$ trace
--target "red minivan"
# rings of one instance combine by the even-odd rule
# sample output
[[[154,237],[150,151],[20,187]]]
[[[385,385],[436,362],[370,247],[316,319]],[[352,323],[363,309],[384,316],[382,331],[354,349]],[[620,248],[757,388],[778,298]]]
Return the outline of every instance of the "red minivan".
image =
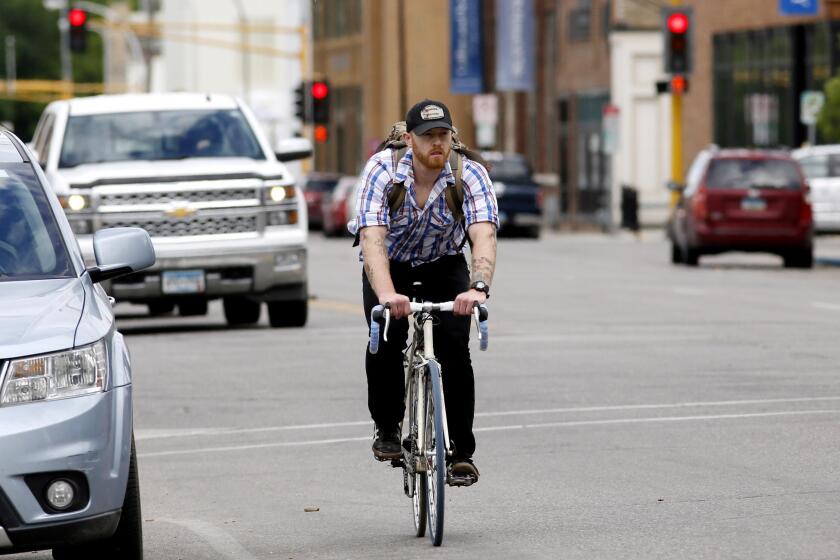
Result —
[[[700,153],[691,166],[681,198],[672,215],[668,230],[672,243],[671,262],[696,266],[701,255],[735,251],[769,252],[782,256],[785,267],[808,268],[813,267],[813,221],[806,180],[798,164],[787,152],[751,149],[722,149],[712,148]]]

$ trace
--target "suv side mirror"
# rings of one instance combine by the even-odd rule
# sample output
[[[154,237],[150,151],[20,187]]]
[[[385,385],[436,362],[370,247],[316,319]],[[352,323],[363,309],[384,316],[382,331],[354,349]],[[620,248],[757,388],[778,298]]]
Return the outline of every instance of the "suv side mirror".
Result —
[[[290,138],[281,141],[275,154],[278,161],[285,162],[303,159],[311,157],[313,150],[311,142],[305,138]]]
[[[668,180],[666,184],[667,189],[672,192],[682,193],[686,187],[685,183],[680,183],[672,180]]]
[[[86,269],[92,281],[98,282],[138,271],[152,266],[156,259],[153,245],[148,233],[141,228],[129,227],[103,229],[95,233],[93,240],[94,251],[97,266]]]

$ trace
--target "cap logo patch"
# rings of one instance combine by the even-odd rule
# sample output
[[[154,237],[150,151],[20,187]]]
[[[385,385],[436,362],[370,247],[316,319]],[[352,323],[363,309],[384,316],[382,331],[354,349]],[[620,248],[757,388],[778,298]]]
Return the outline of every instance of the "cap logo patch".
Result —
[[[422,109],[420,115],[423,120],[434,120],[443,119],[445,115],[443,109],[436,105],[428,105]]]

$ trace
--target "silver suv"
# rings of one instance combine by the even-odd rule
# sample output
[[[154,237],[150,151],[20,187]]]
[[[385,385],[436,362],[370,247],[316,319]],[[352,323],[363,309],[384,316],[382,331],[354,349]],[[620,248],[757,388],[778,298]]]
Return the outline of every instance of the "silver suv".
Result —
[[[274,154],[251,112],[240,100],[230,95],[168,93],[96,96],[52,102],[44,111],[31,144],[75,231],[87,261],[93,260],[91,233],[101,228],[132,226],[145,229],[151,236],[159,259],[153,269],[113,281],[107,288],[117,300],[147,304],[152,315],[172,312],[177,305],[180,315],[204,315],[209,300],[223,298],[226,320],[231,326],[258,322],[263,301],[267,304],[271,326],[303,326],[307,319],[307,221],[305,200],[283,162],[310,156],[312,146],[304,139],[290,139]]]
[[[133,439],[132,384],[129,355],[123,336],[115,328],[111,303],[100,282],[145,269],[154,263],[154,250],[148,234],[139,228],[119,228],[99,232],[92,238],[96,264],[86,269],[79,247],[55,195],[47,189],[44,175],[20,141],[10,133],[0,129],[0,553],[53,548],[54,558],[143,558],[139,484]]]

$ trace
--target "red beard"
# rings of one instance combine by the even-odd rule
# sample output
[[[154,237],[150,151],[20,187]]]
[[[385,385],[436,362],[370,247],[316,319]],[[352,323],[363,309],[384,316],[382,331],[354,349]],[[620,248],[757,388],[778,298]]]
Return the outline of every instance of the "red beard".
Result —
[[[449,149],[445,152],[441,151],[442,153],[431,155],[431,149],[429,153],[415,152],[415,155],[421,164],[430,169],[437,169],[439,170],[444,168],[449,156]]]

